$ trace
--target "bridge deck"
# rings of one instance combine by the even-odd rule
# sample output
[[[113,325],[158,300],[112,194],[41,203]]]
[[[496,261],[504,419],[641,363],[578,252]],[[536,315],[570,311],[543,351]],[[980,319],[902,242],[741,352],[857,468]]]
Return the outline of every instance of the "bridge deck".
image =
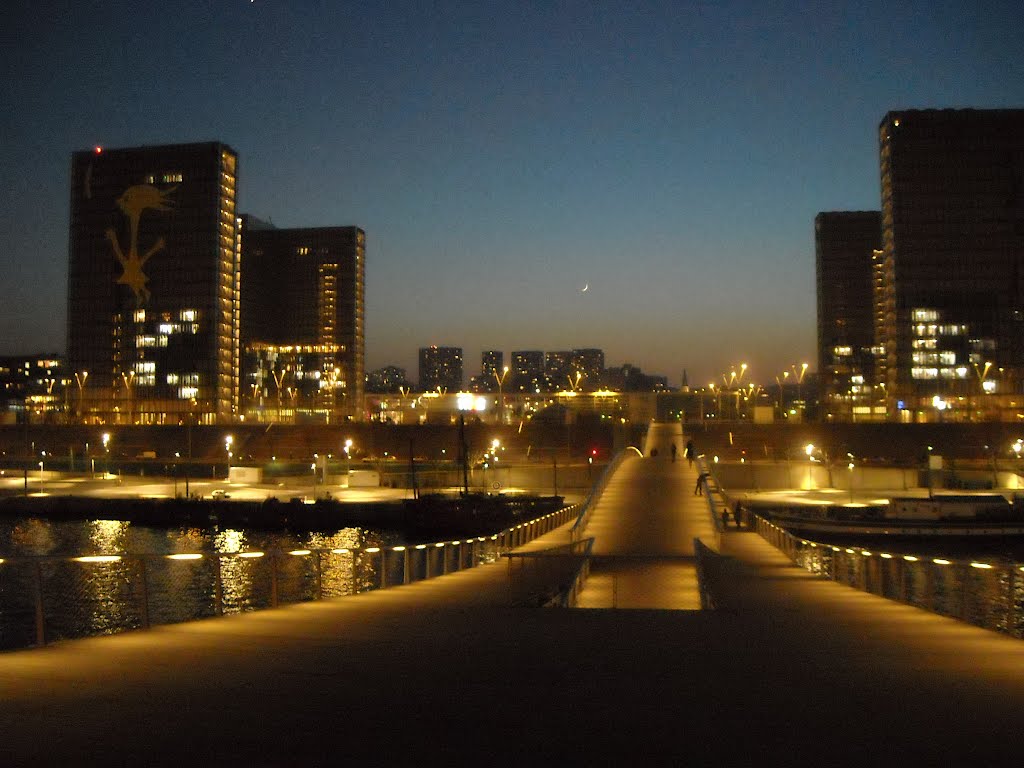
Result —
[[[637,762],[708,764],[880,763],[1013,765],[1020,762],[1019,714],[1024,710],[1024,643],[815,578],[794,567],[754,534],[743,532],[723,536],[724,554],[708,567],[719,611],[572,611],[508,608],[505,564],[483,567],[404,587],[346,598],[0,655],[0,764],[216,764],[229,765],[342,764],[368,759],[382,765]]]
[[[594,560],[589,578],[579,600],[580,608],[673,609],[700,610],[700,601],[694,557],[694,537],[714,534],[703,500],[693,495],[696,475],[684,459],[682,434],[678,424],[656,425],[650,426],[644,457],[632,456],[626,459],[608,483],[592,512],[586,535],[595,537]],[[676,460],[672,461],[670,446],[674,443],[677,448]]]

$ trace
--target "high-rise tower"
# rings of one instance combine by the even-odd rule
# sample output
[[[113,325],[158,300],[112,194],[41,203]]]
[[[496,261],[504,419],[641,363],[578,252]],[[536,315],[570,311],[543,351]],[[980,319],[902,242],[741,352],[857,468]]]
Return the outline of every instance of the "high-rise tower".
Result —
[[[238,404],[239,239],[236,214],[237,156],[225,143],[203,143],[75,152],[72,156],[68,290],[68,366],[77,390],[76,418],[92,423],[213,423],[230,421]]]
[[[827,413],[838,420],[866,420],[873,417],[874,341],[873,282],[873,255],[881,244],[881,215],[879,211],[821,212],[815,217],[815,232],[818,363],[822,401]]]
[[[888,112],[879,127],[882,204],[882,251],[876,285],[879,342],[884,348],[880,374],[887,391],[890,409],[903,420],[996,418],[1000,409],[1011,407],[1012,394],[1019,391],[1024,371],[1024,109],[1006,110],[912,110]]]

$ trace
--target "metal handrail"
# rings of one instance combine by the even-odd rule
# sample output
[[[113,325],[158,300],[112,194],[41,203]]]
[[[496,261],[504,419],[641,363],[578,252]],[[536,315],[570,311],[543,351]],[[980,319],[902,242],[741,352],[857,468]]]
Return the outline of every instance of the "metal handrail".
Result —
[[[985,561],[966,560],[961,558],[889,553],[861,547],[840,546],[809,540],[795,535],[759,514],[751,512],[752,526],[760,536],[800,567],[810,572],[867,592],[1019,638],[1024,638],[1024,563],[996,558]]]
[[[35,645],[44,646],[48,641],[44,564],[73,563],[97,567],[122,566],[119,590],[131,594],[138,620],[130,626],[112,629],[149,628],[154,616],[149,574],[158,562],[211,563],[213,572],[209,588],[212,592],[212,605],[207,605],[204,615],[221,615],[226,612],[223,580],[224,560],[236,560],[268,564],[270,588],[267,607],[276,607],[287,600],[282,597],[282,564],[295,560],[309,560],[313,571],[312,600],[324,598],[324,567],[337,557],[345,558],[352,590],[343,594],[354,594],[361,591],[356,574],[365,567],[376,570],[376,580],[363,585],[372,590],[420,581],[497,560],[499,556],[557,528],[577,516],[579,505],[571,505],[489,535],[462,539],[390,546],[278,549],[259,550],[231,553],[206,553],[196,552],[165,554],[115,553],[71,556],[25,555],[0,557],[0,579],[12,566],[29,565],[31,572],[31,611],[34,616]],[[394,578],[388,574],[400,567],[402,572]],[[191,619],[200,618],[193,612]]]
[[[513,581],[512,564],[517,559],[520,563],[520,576],[527,562],[537,565],[563,562],[567,560],[578,563],[569,580],[551,591],[550,576],[543,581],[544,592],[540,593],[538,602],[538,595],[529,595],[525,598],[520,598],[520,602],[536,603],[543,607],[576,607],[578,597],[589,574],[592,552],[595,539],[591,537],[583,540],[535,551],[502,553],[502,557],[507,558],[509,563],[509,576],[510,602],[516,602],[511,594]]]
[[[627,457],[629,450],[634,452],[642,458],[642,452],[634,446],[628,446],[617,454],[607,466],[598,481],[593,487],[585,500],[580,506],[579,516],[570,531],[570,541],[575,542],[581,541],[594,505],[601,497],[610,478]]]

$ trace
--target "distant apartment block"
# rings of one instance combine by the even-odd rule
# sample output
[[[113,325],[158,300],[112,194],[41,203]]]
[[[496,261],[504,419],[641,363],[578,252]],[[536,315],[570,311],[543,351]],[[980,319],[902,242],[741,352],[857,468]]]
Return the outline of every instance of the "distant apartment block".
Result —
[[[439,387],[442,392],[456,393],[462,389],[463,377],[463,348],[431,346],[419,349],[418,389],[423,392],[436,391]]]
[[[605,356],[603,350],[595,348],[572,349],[572,366],[574,378],[576,372],[582,374],[579,387],[587,391],[593,391],[601,388],[605,369]]]
[[[544,390],[544,352],[539,350],[512,351],[510,370],[510,385],[505,388],[509,391],[522,392],[539,392]]]
[[[64,362],[59,355],[46,354],[0,357],[0,424],[26,423],[59,423],[65,421],[63,414],[73,412],[79,405],[78,395],[80,391],[73,379],[69,380]]]
[[[366,393],[398,393],[407,388],[411,388],[404,368],[393,366],[385,366],[385,367],[371,371],[366,374]]]

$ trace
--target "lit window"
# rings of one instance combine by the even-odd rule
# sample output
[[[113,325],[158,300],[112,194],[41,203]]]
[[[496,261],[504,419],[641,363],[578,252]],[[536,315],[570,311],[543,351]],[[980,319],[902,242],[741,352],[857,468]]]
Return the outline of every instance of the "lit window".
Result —
[[[170,385],[177,385],[179,382],[179,375],[175,373],[169,373],[166,377],[166,383]]]
[[[136,323],[140,323],[144,322],[146,318],[146,314],[144,309],[138,309],[133,313],[133,318]]]
[[[198,388],[191,386],[185,386],[180,388],[179,388],[178,392],[180,399],[191,399],[197,397],[198,393]]]
[[[180,312],[180,317],[181,321],[190,323],[196,321],[198,314],[197,310],[191,309],[185,309]]]

